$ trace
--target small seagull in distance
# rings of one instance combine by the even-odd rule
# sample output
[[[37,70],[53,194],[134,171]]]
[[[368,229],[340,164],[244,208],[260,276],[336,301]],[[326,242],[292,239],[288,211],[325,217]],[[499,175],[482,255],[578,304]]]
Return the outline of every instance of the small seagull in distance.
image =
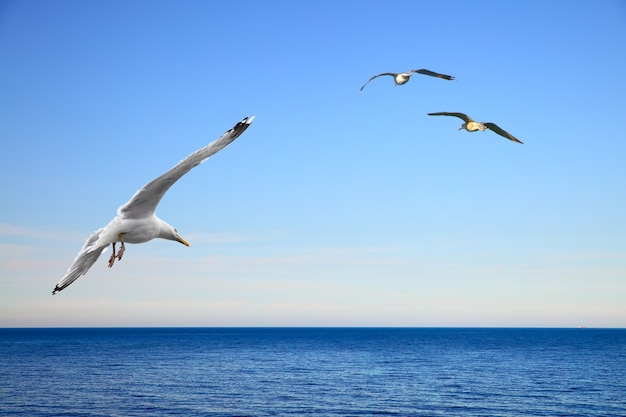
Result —
[[[176,241],[186,246],[190,246],[179,234],[175,228],[156,216],[155,211],[161,199],[172,185],[193,168],[224,148],[242,134],[249,126],[253,120],[253,116],[245,118],[230,129],[219,138],[191,154],[171,169],[139,189],[128,202],[117,209],[117,216],[104,227],[94,232],[87,240],[64,276],[56,285],[52,294],[61,291],[87,272],[107,246],[112,245],[112,253],[107,266],[112,267],[116,259],[120,262],[125,250],[125,243],[142,243],[158,238]],[[116,242],[122,245],[116,254]],[[197,192],[206,193],[206,189]]]
[[[483,131],[489,129],[493,131],[499,135],[517,143],[524,144],[522,142],[506,131],[502,129],[494,123],[488,122],[477,122],[473,120],[468,116],[466,114],[453,112],[438,112],[436,113],[428,113],[428,115],[433,116],[452,116],[456,117],[461,118],[464,122],[458,130],[466,129],[468,132]]]
[[[360,91],[362,91],[367,84],[374,79],[380,76],[386,76],[384,75],[392,76],[394,79],[395,86],[404,84],[408,82],[411,76],[415,73],[417,73],[434,77],[441,78],[447,80],[452,80],[456,79],[452,76],[438,73],[425,69],[415,69],[408,72],[394,73],[387,72],[376,75],[372,77],[361,87]]]

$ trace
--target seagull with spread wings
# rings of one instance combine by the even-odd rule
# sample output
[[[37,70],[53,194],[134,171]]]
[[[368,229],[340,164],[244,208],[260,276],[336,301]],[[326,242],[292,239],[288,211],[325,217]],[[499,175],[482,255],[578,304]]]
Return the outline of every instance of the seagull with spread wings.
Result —
[[[389,72],[378,74],[372,77],[361,87],[360,91],[362,91],[367,84],[374,79],[378,77],[387,75],[392,76],[394,80],[395,86],[400,85],[406,84],[414,73],[417,73],[434,77],[441,78],[447,80],[454,80],[453,76],[438,73],[425,69],[414,69],[408,72],[394,73]]]
[[[107,266],[112,267],[116,259],[121,260],[125,250],[125,243],[142,243],[158,238],[176,241],[185,245],[190,246],[179,234],[175,228],[157,217],[155,213],[156,208],[163,196],[174,183],[196,166],[231,143],[247,129],[253,120],[253,117],[244,119],[226,132],[219,138],[188,156],[167,172],[147,184],[137,191],[131,199],[117,210],[117,216],[104,227],[94,232],[87,240],[62,279],[56,285],[52,294],[61,291],[87,272],[108,245],[112,245],[112,253]],[[120,242],[120,250],[116,252],[116,242]]]
[[[428,115],[433,116],[452,116],[456,117],[461,118],[464,122],[458,130],[466,129],[469,132],[480,131],[484,131],[487,129],[491,130],[499,135],[512,141],[517,143],[524,144],[522,142],[509,133],[498,126],[494,123],[488,122],[477,122],[475,121],[465,114],[456,112],[439,112],[435,113],[428,113]]]

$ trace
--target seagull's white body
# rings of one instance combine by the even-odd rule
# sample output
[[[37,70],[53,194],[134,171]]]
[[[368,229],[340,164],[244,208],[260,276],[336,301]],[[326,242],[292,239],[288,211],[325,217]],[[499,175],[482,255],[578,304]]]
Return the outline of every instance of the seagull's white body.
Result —
[[[499,135],[512,141],[517,143],[524,144],[508,132],[504,130],[498,126],[494,123],[488,122],[477,122],[475,121],[465,114],[461,113],[453,112],[438,112],[436,113],[430,113],[427,115],[436,116],[451,116],[461,118],[464,122],[459,129],[460,130],[464,129],[469,132],[484,131],[488,129],[493,131]]]
[[[395,86],[396,85],[402,85],[408,82],[412,74],[413,73],[399,73],[394,75],[393,74]]]
[[[438,73],[425,69],[414,69],[408,72],[394,73],[390,73],[390,72],[378,74],[372,77],[361,87],[360,91],[362,91],[367,84],[374,79],[380,76],[392,76],[394,80],[394,86],[402,85],[408,82],[410,78],[414,73],[418,73],[423,75],[427,75],[448,80],[454,80],[453,76]]]
[[[467,123],[463,123],[459,130],[464,129],[468,131],[469,132],[473,132],[479,130],[484,132],[487,128],[484,123],[480,122],[471,121]]]
[[[158,238],[176,241],[188,246],[190,245],[178,234],[175,228],[156,216],[155,211],[161,199],[170,187],[185,174],[208,158],[228,145],[244,132],[253,120],[254,116],[250,118],[245,118],[219,138],[188,156],[167,172],[147,184],[139,190],[135,194],[127,203],[118,208],[117,215],[104,227],[94,232],[87,240],[64,276],[55,287],[52,293],[54,294],[62,290],[88,271],[106,247],[111,243],[113,252],[109,261],[109,267],[113,266],[115,259],[121,260],[125,249],[124,243],[142,243]],[[116,254],[115,247],[117,242],[121,243],[120,251]]]

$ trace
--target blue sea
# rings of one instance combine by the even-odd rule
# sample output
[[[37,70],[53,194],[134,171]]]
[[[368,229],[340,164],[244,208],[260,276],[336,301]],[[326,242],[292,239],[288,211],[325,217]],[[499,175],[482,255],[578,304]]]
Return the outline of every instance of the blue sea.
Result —
[[[626,329],[367,328],[73,328],[69,329],[0,329],[0,416],[344,416],[581,416],[626,416]]]

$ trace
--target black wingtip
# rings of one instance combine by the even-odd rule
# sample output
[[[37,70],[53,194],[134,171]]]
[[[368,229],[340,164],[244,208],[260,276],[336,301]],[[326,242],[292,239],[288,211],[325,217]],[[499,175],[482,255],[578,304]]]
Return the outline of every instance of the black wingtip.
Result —
[[[235,132],[236,134],[235,138],[242,134],[249,126],[251,124],[255,117],[255,115],[254,115],[250,117],[245,117],[239,122],[225,133],[225,135],[231,133],[231,132]]]

